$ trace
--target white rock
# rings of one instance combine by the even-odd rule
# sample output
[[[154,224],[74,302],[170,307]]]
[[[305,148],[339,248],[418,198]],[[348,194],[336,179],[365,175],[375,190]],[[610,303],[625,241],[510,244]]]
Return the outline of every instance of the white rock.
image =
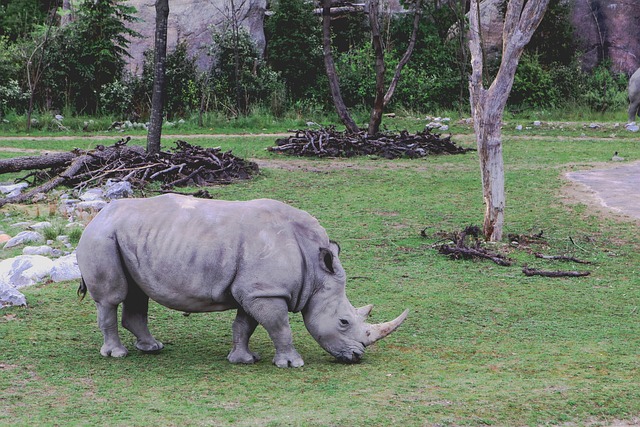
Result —
[[[129,197],[133,195],[133,191],[130,182],[126,181],[116,181],[108,180],[106,184],[105,197],[109,199],[116,199],[125,198]]]
[[[88,190],[79,197],[83,201],[93,201],[100,200],[103,196],[104,193],[102,189],[98,188],[93,188]]]
[[[77,203],[76,208],[77,209],[83,211],[98,211],[105,207],[107,204],[107,202],[103,200],[95,200],[93,201],[84,201]]]
[[[75,253],[62,257],[53,262],[53,267],[50,274],[52,281],[57,282],[71,280],[78,280],[81,276],[80,271],[78,267]]]
[[[0,282],[0,308],[7,306],[26,306],[27,302],[25,296],[14,288],[13,286]]]
[[[628,124],[624,127],[629,131],[634,132],[638,132],[639,129],[640,131],[640,127],[634,122]]]
[[[521,131],[523,128],[523,126],[521,125],[517,125],[515,129],[519,131]]]
[[[541,121],[534,121],[533,124],[535,126],[541,126]]]
[[[28,187],[28,183],[22,183],[7,185],[0,185],[0,192],[7,195],[5,196],[7,197],[14,197],[20,194],[24,188]]]
[[[53,266],[53,261],[46,257],[38,255],[22,255],[20,256],[4,260],[0,264],[0,282],[10,285],[17,289],[27,286],[31,286],[40,281],[45,277],[49,275]]]
[[[49,222],[45,221],[34,224],[32,224],[29,228],[33,229],[34,230],[40,230],[49,227],[50,227],[53,225]]]
[[[40,246],[27,246],[23,248],[23,255],[40,255],[44,256],[51,255],[53,250],[50,246],[44,245]]]
[[[34,231],[24,231],[19,233],[11,239],[4,245],[4,249],[11,248],[25,243],[32,242],[44,242],[44,236],[38,232]]]

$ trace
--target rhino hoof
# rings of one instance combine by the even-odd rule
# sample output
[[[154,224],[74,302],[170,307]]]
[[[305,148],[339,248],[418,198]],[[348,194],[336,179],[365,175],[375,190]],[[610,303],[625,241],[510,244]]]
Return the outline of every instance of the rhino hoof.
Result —
[[[303,360],[299,355],[297,357],[293,357],[279,356],[274,357],[273,362],[277,367],[284,368],[295,367],[293,368],[301,367],[305,364]]]
[[[229,362],[235,364],[252,364],[259,361],[261,358],[257,353],[249,352],[231,351],[227,357]]]
[[[150,343],[136,342],[136,348],[141,351],[145,353],[155,354],[156,353],[160,352],[164,347],[164,346],[161,342],[157,341],[156,341],[152,343]]]
[[[128,350],[123,346],[118,347],[110,348],[106,346],[103,346],[100,351],[101,355],[105,357],[112,357],[121,358],[127,356],[128,352]]]

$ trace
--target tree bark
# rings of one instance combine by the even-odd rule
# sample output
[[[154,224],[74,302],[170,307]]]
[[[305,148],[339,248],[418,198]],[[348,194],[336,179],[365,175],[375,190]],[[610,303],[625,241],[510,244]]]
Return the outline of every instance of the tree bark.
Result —
[[[384,104],[385,91],[384,86],[384,79],[385,67],[384,54],[378,18],[379,0],[370,0],[369,5],[369,18],[371,30],[372,42],[375,58],[376,90],[373,107],[371,112],[368,129],[368,135],[374,135],[378,133],[382,119]]]
[[[156,21],[154,51],[154,78],[152,96],[152,104],[150,122],[147,139],[147,152],[154,155],[160,151],[161,141],[161,131],[162,127],[164,102],[165,84],[165,71],[167,48],[167,33],[169,9],[169,0],[156,0],[155,4],[156,12]]]
[[[412,54],[415,47],[419,25],[422,14],[422,0],[416,0],[415,9],[412,32],[407,49],[396,67],[394,74],[389,87],[384,97],[384,106],[386,107],[393,95],[397,86],[403,68],[408,62]]]
[[[353,119],[352,119],[341,95],[338,78],[331,50],[331,41],[330,24],[331,19],[330,12],[332,0],[323,0],[323,13],[322,17],[323,33],[323,52],[325,67],[329,83],[332,98],[337,112],[340,119],[345,126],[348,132],[355,133],[361,131]]]
[[[501,128],[504,110],[513,82],[520,56],[543,17],[550,0],[528,0],[525,5],[523,0],[509,0],[504,18],[503,43],[501,63],[496,76],[487,90],[484,85],[483,78],[484,68],[483,64],[484,58],[482,47],[479,0],[471,0],[471,9],[469,15],[469,45],[471,56],[472,74],[469,83],[470,99],[480,163],[484,201],[486,209],[483,226],[483,233],[486,239],[492,241],[501,241],[504,221],[505,199]]]

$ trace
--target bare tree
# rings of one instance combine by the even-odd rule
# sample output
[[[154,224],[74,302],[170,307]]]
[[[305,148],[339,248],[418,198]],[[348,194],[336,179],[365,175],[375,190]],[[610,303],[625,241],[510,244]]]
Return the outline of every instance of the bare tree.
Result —
[[[163,117],[165,86],[165,71],[167,51],[167,35],[169,8],[169,0],[155,0],[156,17],[156,21],[154,51],[154,75],[150,124],[147,137],[147,152],[151,154],[160,152],[161,144],[161,134]]]
[[[470,32],[469,37],[469,44],[471,56],[472,73],[469,84],[470,99],[481,169],[484,201],[486,209],[483,227],[484,237],[492,241],[499,241],[502,237],[504,218],[505,200],[501,126],[505,106],[512,87],[517,66],[524,49],[544,16],[549,0],[509,0],[504,18],[502,57],[498,72],[488,88],[483,83],[484,60],[480,18],[480,0],[471,0],[471,7],[469,19]]]
[[[416,0],[413,6],[415,10],[412,33],[407,49],[396,68],[388,89],[385,93],[385,83],[384,79],[385,69],[384,48],[380,29],[379,16],[380,5],[379,0],[369,0],[365,10],[369,15],[372,43],[375,58],[376,90],[373,107],[371,113],[367,132],[372,135],[378,133],[380,126],[384,109],[391,99],[394,93],[400,78],[402,69],[408,62],[415,46],[421,15],[421,8],[422,0]],[[360,130],[351,117],[345,105],[341,95],[339,82],[331,50],[330,20],[335,8],[331,8],[332,0],[323,0],[322,14],[323,18],[323,49],[326,72],[328,77],[332,98],[338,114],[341,120],[349,132],[356,133]],[[347,10],[356,13],[361,9]]]
[[[342,122],[346,127],[348,132],[354,133],[358,133],[360,129],[352,118],[346,106],[342,97],[337,73],[331,50],[331,8],[332,0],[323,0],[322,5],[323,52],[324,61],[330,89],[333,101],[337,112]]]

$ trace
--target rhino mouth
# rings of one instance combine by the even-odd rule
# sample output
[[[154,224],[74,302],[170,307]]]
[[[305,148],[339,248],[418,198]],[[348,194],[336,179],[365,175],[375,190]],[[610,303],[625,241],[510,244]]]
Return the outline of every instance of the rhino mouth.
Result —
[[[346,364],[353,364],[360,363],[364,354],[364,351],[348,351],[334,354],[334,356],[338,362]]]

